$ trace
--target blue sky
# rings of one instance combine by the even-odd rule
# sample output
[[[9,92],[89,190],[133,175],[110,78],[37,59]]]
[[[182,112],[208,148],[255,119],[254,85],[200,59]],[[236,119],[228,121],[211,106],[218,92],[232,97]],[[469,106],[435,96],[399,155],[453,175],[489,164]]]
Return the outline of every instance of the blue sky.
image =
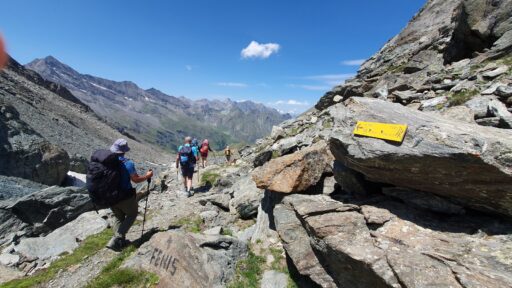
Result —
[[[146,89],[154,87],[172,95],[193,98],[230,98],[234,100],[251,100],[269,105],[287,112],[300,112],[312,106],[329,89],[357,71],[360,60],[370,57],[389,39],[400,31],[426,0],[319,0],[315,1],[297,0],[280,1],[276,0],[245,1],[235,0],[200,1],[188,0],[173,1],[55,0],[7,0],[0,3],[0,31],[6,40],[8,52],[22,64],[34,59],[52,55],[80,72],[115,80],[131,80]]]

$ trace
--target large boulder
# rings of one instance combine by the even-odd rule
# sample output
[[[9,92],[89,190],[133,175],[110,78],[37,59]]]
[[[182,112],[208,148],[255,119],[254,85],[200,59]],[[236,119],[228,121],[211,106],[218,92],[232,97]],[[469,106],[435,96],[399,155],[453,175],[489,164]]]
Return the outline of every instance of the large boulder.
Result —
[[[69,187],[58,187],[54,186],[39,191],[15,200],[10,200],[0,201],[0,243],[7,241],[16,235],[25,237],[43,235],[58,228],[75,219],[80,215],[85,212],[93,210],[93,206],[88,193],[85,188]]]
[[[69,169],[70,163],[69,155],[62,149],[48,142],[23,121],[20,118],[18,111],[13,107],[4,103],[0,102],[0,161],[3,163],[0,166],[0,175],[13,176],[27,179],[47,185],[59,185],[64,180]]]
[[[0,200],[4,200],[12,198],[19,198],[32,193],[43,189],[48,187],[46,185],[21,178],[4,176],[0,175]]]
[[[462,216],[440,217],[434,213],[409,207],[402,203],[385,197],[372,200],[370,205],[360,206],[338,202],[324,195],[309,195],[294,194],[285,197],[281,204],[276,205],[273,213],[276,228],[283,242],[286,251],[297,271],[322,287],[508,287],[512,284],[511,262],[506,256],[512,240],[506,235],[511,227],[509,223],[484,216]]]
[[[512,216],[512,132],[510,131],[469,124],[435,115],[412,110],[401,105],[375,99],[361,98],[351,98],[344,103],[330,107],[328,113],[334,118],[334,125],[330,142],[331,151],[336,159],[348,167],[365,175],[368,180],[429,192],[456,199],[461,203],[474,209]],[[408,124],[408,130],[402,143],[394,143],[374,138],[354,136],[352,132],[357,120],[391,123]]]
[[[237,261],[245,256],[247,252],[247,245],[232,237],[217,235],[190,234],[179,231],[169,231],[155,234],[151,239],[140,247],[135,254],[125,262],[124,267],[139,269],[156,273],[160,278],[159,286],[164,287],[175,287],[177,282],[181,287],[221,287],[227,284],[234,275]]]
[[[284,193],[303,192],[312,186],[317,184],[324,174],[332,170],[332,165],[333,159],[325,142],[321,141],[312,146],[289,155],[274,159],[263,166],[258,168],[253,171],[252,176],[258,188]]]
[[[243,219],[248,219],[256,216],[260,202],[263,197],[263,192],[261,189],[257,188],[254,182],[249,175],[240,179],[240,180],[233,184],[233,185],[230,189],[232,193],[233,198],[229,202],[229,209],[231,213],[238,215]]]

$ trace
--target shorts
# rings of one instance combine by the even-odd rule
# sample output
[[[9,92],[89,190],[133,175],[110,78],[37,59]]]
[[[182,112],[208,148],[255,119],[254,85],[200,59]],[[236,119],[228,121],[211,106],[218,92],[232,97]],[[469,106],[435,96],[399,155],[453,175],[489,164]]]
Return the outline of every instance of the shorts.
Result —
[[[181,166],[181,172],[183,177],[192,178],[192,175],[193,177],[195,167],[192,165],[190,166]]]
[[[200,155],[201,153],[201,157],[206,159],[208,156],[208,152],[205,153],[201,152]]]

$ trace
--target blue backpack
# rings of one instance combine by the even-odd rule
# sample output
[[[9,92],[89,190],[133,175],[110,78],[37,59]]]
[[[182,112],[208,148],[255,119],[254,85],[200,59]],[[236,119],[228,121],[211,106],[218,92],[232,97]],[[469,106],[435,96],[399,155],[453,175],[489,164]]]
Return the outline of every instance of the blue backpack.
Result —
[[[178,151],[180,159],[180,165],[183,167],[188,167],[195,164],[196,163],[196,159],[193,152],[192,147],[193,146],[187,145],[183,145],[179,151]]]
[[[194,147],[197,147],[195,148],[199,147],[199,142],[197,138],[194,138],[192,141],[191,145]]]

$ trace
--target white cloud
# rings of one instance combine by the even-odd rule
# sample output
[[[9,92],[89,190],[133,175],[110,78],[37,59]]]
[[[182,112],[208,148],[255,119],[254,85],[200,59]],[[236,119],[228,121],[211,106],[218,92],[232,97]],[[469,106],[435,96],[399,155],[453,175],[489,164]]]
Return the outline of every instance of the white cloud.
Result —
[[[342,65],[349,66],[359,66],[363,64],[366,60],[367,59],[353,59],[351,60],[345,60],[341,62]]]
[[[192,65],[186,65],[185,67],[187,71],[192,71],[193,68]]]
[[[244,83],[234,82],[220,82],[216,83],[217,86],[230,87],[243,88],[248,87],[248,85]]]
[[[269,57],[273,54],[278,52],[280,49],[280,45],[276,43],[271,43],[261,44],[255,41],[251,41],[251,43],[245,48],[241,51],[241,54],[242,58],[258,58],[265,59]]]

